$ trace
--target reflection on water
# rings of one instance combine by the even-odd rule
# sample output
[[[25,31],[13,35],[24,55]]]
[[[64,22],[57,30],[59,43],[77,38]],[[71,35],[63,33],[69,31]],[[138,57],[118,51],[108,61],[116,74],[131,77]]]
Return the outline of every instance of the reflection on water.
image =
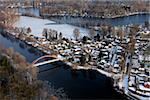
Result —
[[[150,14],[140,14],[136,15],[129,16],[123,17],[110,19],[108,18],[103,19],[105,18],[87,18],[71,17],[67,16],[63,17],[49,17],[50,19],[55,21],[60,24],[66,24],[64,23],[76,25],[78,26],[81,26],[82,23],[86,23],[82,26],[86,27],[88,24],[89,23],[93,25],[98,25],[103,24],[105,23],[110,24],[114,26],[122,25],[135,24],[142,24],[146,21],[149,21]],[[19,8],[19,13],[25,14],[26,13],[30,13],[36,16],[40,16],[40,12],[39,8]],[[48,25],[53,23],[47,23]]]
[[[89,70],[74,70],[69,67],[71,66],[68,66],[60,61],[55,63],[49,64],[42,66],[39,67],[40,71],[38,78],[42,80],[46,80],[49,81],[57,88],[63,87],[67,95],[71,98],[84,98],[88,99],[101,98],[110,98],[114,99],[118,98],[120,99],[124,98],[122,95],[113,90],[112,83],[111,79],[106,77],[107,76],[102,75],[95,71]],[[13,38],[14,37],[7,37],[9,36],[3,37],[5,36],[0,35],[0,43],[4,45],[6,47],[10,47],[14,49],[16,51],[22,54],[27,60],[27,61],[31,63],[34,60],[43,55],[44,54],[35,49],[34,51],[30,52],[30,50],[28,49],[33,48],[27,45],[23,42]],[[35,52],[38,52],[37,55]],[[11,42],[13,39],[13,43]]]
[[[71,24],[79,26],[86,27],[89,25],[87,24],[94,25],[109,24],[113,26],[119,26],[133,24],[144,24],[145,21],[149,21],[150,14],[140,14],[138,15],[128,16],[124,17],[116,18],[111,19],[110,17],[110,19],[106,18],[105,19],[101,18],[85,18],[69,17],[50,17],[50,20],[56,21],[58,23],[64,23]]]
[[[36,16],[40,16],[40,10],[37,8],[19,8],[18,11],[19,9],[19,13],[26,14],[31,14]]]
[[[63,87],[67,95],[71,98],[82,98],[91,99],[100,98],[107,99],[105,98],[118,99],[124,99],[124,97],[120,94],[115,91],[114,90],[112,86],[112,80],[101,74],[95,71],[91,70],[76,70],[72,69],[68,66],[61,62],[58,62],[54,63],[41,66],[39,66],[40,72],[38,76],[39,79],[44,80],[50,81],[53,85],[57,88]],[[24,56],[27,60],[27,61],[31,63],[31,62],[45,54],[40,52],[40,51],[25,44],[25,43],[10,36],[0,35],[0,43],[4,45],[6,47],[10,47]],[[132,23],[142,23],[146,20],[148,20],[148,16],[146,15],[134,15],[136,16],[123,17],[125,18],[109,19],[100,20],[98,19],[90,19],[92,23],[92,21],[96,23],[105,21],[110,23],[114,25],[124,25]],[[80,22],[81,19],[75,18],[71,18],[69,19],[60,19],[60,21],[62,20],[67,22],[68,21],[73,20],[73,22]],[[70,29],[68,29],[68,25],[63,26],[65,25],[61,25],[61,27],[58,25],[54,25],[50,27],[53,27],[58,28],[61,30],[64,28],[70,31]],[[39,27],[39,25],[36,26]],[[73,27],[71,26],[70,26],[71,28]],[[35,12],[37,11],[32,11]]]

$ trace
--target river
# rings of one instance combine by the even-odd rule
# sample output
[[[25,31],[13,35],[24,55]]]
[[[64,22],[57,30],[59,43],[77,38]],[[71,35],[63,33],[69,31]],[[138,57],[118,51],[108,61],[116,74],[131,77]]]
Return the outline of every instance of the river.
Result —
[[[112,26],[121,26],[133,24],[144,24],[145,21],[150,21],[150,14],[140,14],[136,15],[128,16],[117,18],[87,18],[71,17],[50,17],[48,18],[59,23],[65,23],[74,25],[79,26],[85,27],[85,29],[88,25],[92,26],[104,24],[108,24]]]
[[[53,21],[48,19],[32,18],[34,17],[21,16],[20,18],[14,25],[18,27],[30,27],[32,31],[31,33],[38,37],[42,37],[42,34],[41,34],[44,28],[50,29],[57,30],[59,34],[61,32],[64,38],[65,37],[70,39],[74,39],[73,29],[78,28],[80,32],[80,38],[84,37],[82,36],[86,36],[90,35],[87,33],[89,33],[89,29],[85,28],[72,25],[68,24],[65,24],[70,21],[70,23],[80,22],[81,17],[80,19],[78,18],[63,18],[61,17],[57,19],[57,22],[55,17],[55,21]],[[120,18],[112,19],[105,19],[101,20],[97,19],[90,19],[91,23],[93,21],[96,23],[100,21],[101,23],[101,21],[105,22],[109,22],[114,25],[127,25],[132,23],[133,24],[144,24],[145,21],[149,21],[149,14],[145,14],[141,15],[137,15]],[[62,23],[58,23],[59,20]],[[64,22],[66,23],[63,23]]]
[[[62,24],[62,23],[65,24],[63,23],[67,24],[71,24],[74,25],[79,26],[84,23],[83,27],[84,26],[86,26],[85,22],[86,23],[90,23],[92,25],[97,25],[102,24],[106,23],[104,24],[109,24],[113,26],[119,26],[133,24],[144,24],[145,21],[150,21],[150,13],[148,14],[141,14],[128,16],[117,18],[88,18],[74,17],[70,17],[66,16],[62,17],[49,17],[49,19]],[[19,11],[19,13],[25,14],[26,13],[30,13],[36,16],[40,16],[40,10],[37,8],[25,8],[27,9],[20,8]]]
[[[42,66],[39,67],[40,71],[38,78],[41,80],[45,80],[51,82],[54,87],[57,88],[63,88],[68,97],[73,99],[77,98],[80,99],[84,98],[89,99],[101,98],[109,99],[107,98],[116,99],[121,99],[125,98],[120,94],[115,91],[112,86],[112,82],[111,79],[95,71],[89,70],[88,71],[82,70],[77,71],[70,68],[71,67],[66,65],[62,62],[58,62],[56,63],[50,64]],[[25,44],[25,43],[10,36],[4,36],[0,35],[0,44],[1,44],[8,48],[12,48],[17,52],[18,52],[24,56],[29,63],[30,63],[39,57],[43,55],[43,53],[34,48],[31,47]]]
[[[115,91],[112,86],[112,82],[111,79],[95,71],[89,70],[88,71],[82,70],[73,70],[62,62],[58,62],[56,63],[50,64],[42,66],[39,67],[40,71],[38,78],[42,80],[46,80],[51,82],[54,86],[56,88],[64,88],[65,93],[67,94],[69,98],[76,99],[78,98],[83,99],[81,98],[92,99],[98,98],[105,99],[124,99],[123,95],[120,94]],[[46,27],[47,28],[52,28],[57,30],[57,29],[61,32],[63,32],[65,36],[73,38],[72,37],[72,30],[77,26],[73,26],[68,24],[58,24],[53,21],[44,19],[33,18],[29,17],[22,16],[19,21],[19,22],[14,23],[20,27],[33,27],[32,31],[34,35],[41,36],[42,28]],[[36,49],[31,47],[27,45],[23,42],[12,37],[5,36],[0,35],[0,44],[4,45],[5,47],[12,48],[17,52],[18,52],[24,56],[29,63],[30,63],[44,54]],[[114,24],[117,23],[124,24],[124,25],[128,24],[127,20],[128,21],[134,24],[137,23],[144,23],[145,20],[150,20],[142,16],[148,16],[146,15],[139,15],[139,16],[136,20],[136,16],[131,16],[120,19],[113,22]],[[84,34],[89,30],[79,27],[81,32],[82,30]],[[124,23],[121,20],[126,20]],[[66,34],[64,30],[68,31]],[[134,21],[135,18],[135,23]]]
[[[109,24],[113,26],[119,26],[133,24],[144,24],[145,21],[150,21],[150,14],[138,14],[140,15],[135,15],[118,18],[112,18],[114,19],[108,18],[103,19],[101,18],[87,18],[69,17],[49,17],[49,19],[42,19],[30,17],[25,16],[21,16],[19,20],[15,23],[15,26],[20,27],[31,27],[32,31],[31,33],[35,35],[35,36],[42,37],[42,33],[44,27],[45,28],[56,30],[57,30],[59,34],[60,32],[62,33],[64,37],[72,39],[74,39],[73,30],[76,28],[78,28],[80,32],[80,38],[82,38],[84,36],[88,36],[89,31],[90,30],[85,27],[87,27],[87,23],[90,23],[92,25],[96,25],[105,23]],[[25,9],[21,8],[20,7],[19,12],[23,14],[28,13],[30,13],[36,16],[39,16],[40,10],[37,8],[27,8]]]

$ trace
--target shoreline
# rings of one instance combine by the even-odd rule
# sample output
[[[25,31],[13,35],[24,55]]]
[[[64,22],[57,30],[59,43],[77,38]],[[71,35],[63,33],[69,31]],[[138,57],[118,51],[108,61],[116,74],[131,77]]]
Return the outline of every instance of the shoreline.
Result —
[[[118,75],[117,73],[116,75],[112,73],[110,73],[101,69],[95,68],[97,67],[87,66],[89,67],[81,66],[73,67],[74,64],[70,62],[69,63],[65,62],[64,63],[68,65],[73,69],[78,70],[94,70],[103,75],[109,78],[111,78],[113,85],[114,88],[113,89],[117,91],[119,93],[120,93],[126,97],[127,96],[123,93],[125,92],[119,92],[124,90],[120,89],[122,90],[118,89],[116,89],[116,86],[120,87],[119,86],[119,84],[116,84],[114,87],[114,81],[119,78],[123,76],[120,74]],[[6,31],[6,34],[4,35],[10,35],[16,39],[17,39],[34,48],[45,54],[50,54],[50,51],[49,53],[45,51],[41,48],[38,48],[35,46],[30,42],[25,41],[25,40],[18,37],[17,37],[15,33],[14,34],[9,32],[10,31]],[[60,60],[60,61],[64,62],[61,60]],[[127,97],[128,99],[128,96]]]
[[[81,18],[93,18],[106,19],[110,19],[121,18],[135,15],[142,14],[150,14],[150,12],[134,12],[130,13],[122,15],[106,16],[83,16],[77,15],[79,16],[72,15],[58,14],[57,15],[51,14],[44,14],[40,16],[43,17],[41,16],[46,17],[68,17]]]
[[[103,16],[99,17],[93,16],[79,16],[65,15],[59,14],[55,15],[51,14],[45,14],[46,16],[43,15],[37,16],[33,14],[29,14],[25,13],[26,14],[20,14],[21,16],[25,16],[30,17],[42,19],[50,19],[47,17],[68,17],[81,18],[92,18],[105,19],[110,19],[121,18],[130,16],[139,15],[146,14],[150,14],[150,12],[135,12],[131,13],[123,15],[118,15],[112,16],[108,17],[110,16],[105,17]]]
[[[125,84],[122,84],[124,80],[125,82],[126,80],[124,76],[125,76],[129,77],[127,75],[120,73],[116,73],[118,72],[114,73],[113,71],[108,72],[110,71],[103,69],[95,67],[94,64],[89,64],[89,67],[88,65],[86,66],[78,66],[80,65],[79,63],[75,63],[71,61],[67,61],[69,62],[68,64],[66,63],[68,65],[73,69],[78,70],[82,69],[85,70],[95,70],[99,72],[101,74],[105,75],[107,77],[111,78],[113,81],[114,88],[116,91],[122,93],[120,94],[131,95],[127,92],[129,92],[129,90],[125,91]],[[41,39],[43,38],[36,39],[36,37],[33,37],[35,36],[30,34],[24,33],[25,34],[20,34],[20,32],[16,32],[13,30],[5,30],[6,34],[11,35],[15,38],[22,41],[28,45],[29,45],[34,48],[35,48],[40,51],[46,54],[52,54],[51,51],[53,51],[53,49],[49,48],[51,47],[48,48],[46,47],[48,45],[45,45],[45,47],[43,47],[42,46],[42,42],[45,41],[45,44],[46,42],[47,41],[49,43],[48,41],[44,39],[45,38]],[[59,52],[59,50],[60,49],[55,49],[54,48],[54,52],[56,50],[58,51],[57,54],[58,54],[57,59],[59,55],[60,56],[64,57],[63,56],[62,53]],[[29,38],[33,40],[29,40],[26,38]],[[51,44],[48,46],[53,45],[55,45],[53,44]],[[61,60],[60,58],[60,61],[63,61],[64,59]],[[117,80],[119,79],[121,78],[121,80]],[[56,45],[58,45],[58,44],[54,44]],[[121,84],[122,86],[119,85]],[[57,41],[56,43],[58,43]]]
[[[109,17],[103,18],[106,19],[108,18],[109,19],[121,18],[131,16],[144,14],[150,14],[150,12],[134,12],[132,13],[131,13],[123,15],[118,15]]]
[[[124,90],[125,86],[126,85],[122,84],[123,82],[123,81],[127,80],[125,79],[126,75],[124,74],[116,74],[112,72],[110,72],[110,73],[102,69],[97,68],[93,66],[94,67],[90,66],[86,66],[88,67],[83,66],[79,66],[79,65],[74,67],[74,63],[68,62],[68,63],[63,61],[63,60],[60,59],[60,61],[64,62],[65,64],[70,66],[71,69],[80,70],[94,70],[103,75],[111,79],[112,81],[112,86],[115,91],[121,94],[126,97],[126,98],[135,100],[136,98],[131,96],[130,92],[129,94],[129,89],[128,91]],[[51,54],[51,52],[47,52],[47,50],[44,50],[44,49],[34,45],[34,42],[32,42],[26,41],[26,38],[25,37],[21,38],[22,37],[17,37],[17,33],[9,32],[9,30],[4,31],[7,32],[3,35],[7,35],[5,36],[9,35],[16,39],[17,39],[34,48],[38,50],[44,54],[49,54],[47,55]],[[124,78],[118,81],[118,78],[119,80],[122,76]],[[121,84],[123,85],[121,87],[120,84]],[[2,33],[1,33],[2,35],[4,34]],[[26,35],[27,37],[29,36],[27,35]],[[60,56],[60,54],[57,55]],[[59,59],[58,56],[57,58]],[[51,51],[50,49],[49,51]]]
[[[76,27],[76,26],[82,28],[89,29],[87,30],[93,29],[97,32],[99,32],[98,28],[102,26],[101,25],[99,26],[95,25],[91,23],[91,24],[88,22],[88,18],[82,19],[81,17],[81,22],[82,20],[87,22],[84,24],[84,23],[80,25],[79,26],[80,22],[74,23],[75,22],[68,23],[68,21],[64,21],[63,22],[62,17],[66,17],[64,16],[60,17],[60,21],[58,16],[58,20],[57,21],[57,16],[55,17],[49,17],[35,16],[23,14],[21,16],[29,17],[34,18],[40,19],[44,20],[44,19],[48,20],[53,21],[57,24],[60,25],[60,24],[64,24],[64,23],[68,25],[72,25]],[[142,13],[134,13],[127,16],[128,15],[124,16],[119,17],[118,15],[116,18],[105,18],[107,19],[105,20],[109,19],[107,20],[111,19],[112,21],[115,20],[113,21],[118,20],[125,18],[126,19],[131,16],[133,16],[133,17],[137,15],[140,15],[138,16],[143,15],[147,15],[145,16],[149,15],[148,16],[150,15],[150,11],[149,13],[147,12],[142,12],[144,13],[140,12]],[[108,20],[108,22],[107,24],[113,26],[120,26],[120,24],[115,25],[111,24]],[[128,23],[126,24],[121,24],[121,26],[130,25],[132,24]],[[95,20],[102,20],[102,21],[106,19],[103,19],[101,18],[99,19],[100,18],[96,19]],[[99,23],[103,24],[101,21],[96,24],[100,24]],[[85,25],[87,24],[88,25],[88,26]],[[72,21],[71,17],[70,18]],[[94,22],[94,18],[93,20]],[[90,24],[88,24],[86,23],[88,23]]]

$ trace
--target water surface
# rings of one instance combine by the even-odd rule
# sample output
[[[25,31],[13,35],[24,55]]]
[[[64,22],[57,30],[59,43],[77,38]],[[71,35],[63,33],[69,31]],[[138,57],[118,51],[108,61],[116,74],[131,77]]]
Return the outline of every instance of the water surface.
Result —
[[[54,86],[56,88],[64,88],[65,93],[67,94],[69,98],[80,99],[82,98],[87,99],[103,98],[104,99],[121,99],[125,98],[120,94],[115,91],[112,86],[112,82],[111,79],[95,71],[89,70],[88,71],[82,70],[78,70],[80,71],[73,70],[68,66],[61,62],[57,62],[57,63],[50,64],[42,66],[39,67],[40,71],[39,75],[38,76],[39,79],[44,80],[51,82]],[[0,44],[1,44],[8,48],[12,48],[16,51],[23,55],[29,63],[30,63],[41,56],[44,55],[43,53],[27,45],[23,42],[12,37],[5,36],[0,35]]]

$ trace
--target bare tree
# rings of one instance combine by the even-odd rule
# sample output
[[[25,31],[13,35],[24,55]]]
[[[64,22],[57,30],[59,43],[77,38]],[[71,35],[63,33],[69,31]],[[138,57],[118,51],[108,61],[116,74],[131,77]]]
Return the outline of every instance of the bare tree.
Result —
[[[112,27],[112,36],[115,37],[116,33],[116,28],[114,27]]]
[[[145,21],[144,25],[148,30],[150,26],[150,25],[149,21]]]
[[[59,37],[60,41],[62,38],[63,37],[61,32],[60,31]]]
[[[134,51],[136,40],[134,35],[133,35],[131,36],[130,37],[130,42],[128,47],[129,49],[129,51],[132,55],[134,52]]]
[[[78,40],[79,36],[80,36],[80,32],[78,28],[75,28],[73,31],[75,39]]]
[[[130,27],[130,35],[135,35],[139,30],[139,25],[134,25]]]
[[[46,28],[44,28],[42,34],[47,40],[48,38],[48,29]]]
[[[124,32],[123,32],[122,28],[119,28],[117,31],[117,33],[118,37],[122,40],[124,36]]]
[[[101,32],[103,33],[101,33],[104,39],[104,36],[107,36],[108,32],[108,29],[106,25],[102,25],[101,28]]]
[[[121,58],[121,64],[120,62],[121,70],[123,73],[125,69],[125,60],[123,56]]]
[[[92,28],[91,30],[90,28],[89,35],[91,38],[92,40],[96,34],[95,30]]]
[[[31,33],[31,28],[29,27],[28,26],[27,31],[28,34]]]

